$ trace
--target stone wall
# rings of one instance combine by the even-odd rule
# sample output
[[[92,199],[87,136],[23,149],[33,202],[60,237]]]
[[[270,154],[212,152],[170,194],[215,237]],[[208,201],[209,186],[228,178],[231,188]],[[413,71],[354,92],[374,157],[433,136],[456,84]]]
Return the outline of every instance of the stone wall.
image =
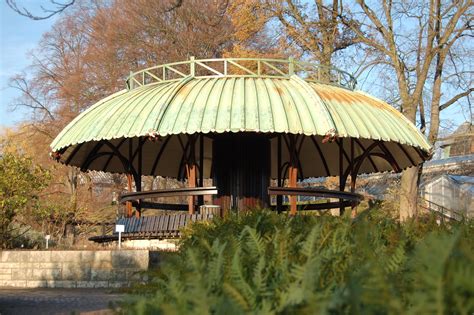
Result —
[[[95,250],[61,251],[0,251],[0,287],[53,287],[76,288],[121,287],[130,285],[131,281],[140,281],[145,277],[142,272],[148,269],[150,262],[150,252],[146,250]]]

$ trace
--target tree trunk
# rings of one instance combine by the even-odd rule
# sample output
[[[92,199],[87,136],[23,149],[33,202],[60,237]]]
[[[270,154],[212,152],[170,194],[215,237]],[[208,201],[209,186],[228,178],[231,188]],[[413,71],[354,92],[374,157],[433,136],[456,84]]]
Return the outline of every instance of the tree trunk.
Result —
[[[399,217],[401,222],[406,221],[406,220],[417,216],[417,209],[418,187],[418,167],[411,167],[402,172],[401,180]],[[416,117],[416,106],[412,103],[410,104],[403,104],[403,113],[411,122],[415,123]]]
[[[436,64],[432,92],[431,109],[430,126],[428,139],[433,146],[437,139],[439,130],[440,118],[440,107],[439,107],[441,96],[442,73],[443,71],[444,62],[447,52],[444,48],[436,53]],[[441,5],[440,0],[436,1],[436,16],[435,31],[436,43],[440,46],[440,42],[441,12]]]
[[[323,49],[320,55],[319,62],[321,66],[320,70],[319,68],[318,78],[321,83],[331,83],[331,81],[336,78],[331,78],[331,74],[330,70],[332,66],[332,58],[333,50],[331,46],[330,48],[328,42],[325,47],[328,47]]]
[[[417,208],[418,186],[418,167],[412,167],[402,172],[401,182],[400,203],[400,221],[402,222],[417,215]]]
[[[78,176],[78,172],[75,168],[70,168],[69,167],[67,176],[70,196],[70,202],[71,210],[75,212],[77,207],[77,192]]]

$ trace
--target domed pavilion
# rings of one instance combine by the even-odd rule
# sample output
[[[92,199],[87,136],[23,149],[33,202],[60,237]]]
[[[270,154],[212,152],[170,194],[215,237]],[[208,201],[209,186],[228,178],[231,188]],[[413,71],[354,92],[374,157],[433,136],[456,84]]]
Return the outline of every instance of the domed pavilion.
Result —
[[[362,173],[397,172],[422,163],[430,157],[431,146],[414,125],[390,105],[366,93],[356,90],[356,81],[350,74],[337,69],[326,69],[316,64],[292,60],[234,58],[198,60],[190,57],[190,60],[151,67],[131,74],[126,81],[126,88],[103,99],[83,112],[67,125],[51,144],[53,155],[59,162],[86,170],[127,174],[134,182],[136,191],[123,194],[120,201],[132,203],[138,216],[147,208],[189,211],[193,215],[204,202],[203,195],[211,195],[213,204],[224,210],[269,207],[296,214],[298,208],[319,209],[354,207],[362,197],[355,193],[357,175]],[[186,188],[142,191],[142,179],[144,175],[175,178],[186,183]],[[339,177],[339,189],[332,190],[299,187],[298,182],[308,178],[332,176]],[[152,197],[187,196],[187,204],[154,203],[146,200]],[[298,205],[295,198],[299,195],[331,198],[329,202]],[[205,179],[212,179],[212,186],[204,187]],[[289,196],[289,205],[283,202],[283,196]]]

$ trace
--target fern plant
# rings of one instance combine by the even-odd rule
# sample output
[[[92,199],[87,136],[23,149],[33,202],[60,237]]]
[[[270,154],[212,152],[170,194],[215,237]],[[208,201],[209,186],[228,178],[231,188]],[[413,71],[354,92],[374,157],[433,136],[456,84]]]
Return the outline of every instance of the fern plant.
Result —
[[[234,215],[208,223],[197,223],[186,230],[178,253],[167,258],[159,270],[150,273],[150,282],[143,286],[137,287],[122,305],[121,312],[143,314],[398,314],[402,313],[471,314],[474,310],[474,249],[471,241],[473,226],[468,222],[447,226],[439,226],[432,220],[423,220],[405,225],[377,216],[367,215],[354,221],[347,217],[313,216],[309,215],[289,218],[266,211],[253,211],[240,216]]]

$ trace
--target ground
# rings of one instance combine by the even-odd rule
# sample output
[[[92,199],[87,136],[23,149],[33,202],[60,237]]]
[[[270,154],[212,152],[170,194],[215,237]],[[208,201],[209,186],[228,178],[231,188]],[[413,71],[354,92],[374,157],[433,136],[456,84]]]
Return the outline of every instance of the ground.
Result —
[[[36,288],[34,289],[0,289],[0,315],[15,314],[15,315],[32,314],[79,314],[83,313],[88,314],[109,314],[109,303],[120,300],[124,295],[113,291],[109,289],[56,289]]]

